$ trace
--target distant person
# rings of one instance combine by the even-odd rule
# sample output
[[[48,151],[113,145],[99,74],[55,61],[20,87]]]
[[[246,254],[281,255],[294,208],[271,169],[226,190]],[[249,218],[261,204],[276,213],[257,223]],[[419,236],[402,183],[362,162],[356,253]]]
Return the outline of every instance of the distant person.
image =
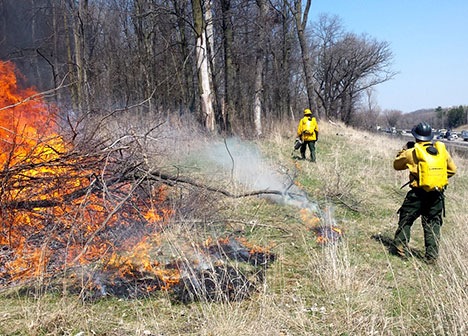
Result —
[[[410,231],[414,221],[421,215],[425,245],[425,260],[431,264],[436,262],[439,252],[440,228],[442,224],[442,215],[445,210],[444,191],[448,183],[448,178],[456,174],[456,167],[444,144],[438,141],[433,144],[431,141],[433,137],[431,126],[425,122],[421,122],[411,130],[416,142],[409,142],[398,154],[393,164],[396,170],[402,170],[409,169],[409,182],[411,189],[407,194],[402,206],[398,211],[399,215],[398,227],[395,234],[394,244],[396,254],[404,259],[408,258],[408,244],[410,240]]]
[[[306,157],[306,147],[309,147],[310,153],[310,158],[312,162],[316,162],[315,144],[318,139],[318,127],[317,123],[316,118],[312,116],[312,113],[310,109],[304,109],[304,117],[300,120],[298,129],[297,134],[297,138],[301,140],[302,144],[300,148],[301,158],[303,161]]]

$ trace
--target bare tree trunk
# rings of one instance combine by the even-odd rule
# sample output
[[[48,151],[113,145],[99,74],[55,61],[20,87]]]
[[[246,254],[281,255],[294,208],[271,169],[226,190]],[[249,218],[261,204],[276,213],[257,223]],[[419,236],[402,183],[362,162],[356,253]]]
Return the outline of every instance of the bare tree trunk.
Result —
[[[57,72],[59,69],[58,61],[59,57],[58,54],[58,24],[57,9],[56,2],[52,1],[52,9],[53,31],[53,59],[54,57],[53,64],[53,69],[54,69],[53,73],[53,77],[54,87],[57,87],[57,76],[58,76]],[[57,104],[61,99],[61,91],[59,90],[55,96],[55,100]]]
[[[82,5],[82,0],[80,0],[78,7],[78,13],[74,20],[73,28],[75,60],[77,69],[77,94],[78,108],[81,112],[83,109],[83,90],[82,92],[83,84],[83,63],[81,43],[80,30],[80,22],[81,18],[80,14]]]
[[[212,97],[209,68],[208,64],[207,41],[204,25],[202,1],[200,0],[191,0],[193,10],[194,28],[196,35],[196,51],[197,67],[201,102],[202,116],[202,120],[207,130],[214,131],[215,129],[215,120]]]
[[[177,22],[180,42],[181,48],[181,53],[183,61],[184,84],[186,89],[182,100],[185,106],[190,106],[190,109],[192,109],[194,104],[193,99],[194,95],[193,91],[193,83],[191,83],[189,79],[193,77],[191,73],[192,66],[187,39],[185,27],[186,23],[184,19],[185,9],[185,3],[179,4],[179,0],[173,0],[174,7],[177,17]]]
[[[153,58],[152,56],[153,52],[152,41],[152,32],[148,30],[147,22],[150,16],[146,15],[147,9],[147,0],[135,0],[135,7],[136,14],[134,22],[137,38],[138,60],[139,74],[141,89],[144,99],[145,99],[151,96],[152,88],[152,80],[151,67]],[[154,105],[151,98],[148,102],[148,106],[149,110],[154,110]],[[142,111],[143,107],[139,110]]]
[[[289,105],[291,119],[294,123],[295,119],[295,117],[294,112],[292,106],[293,105]]]
[[[209,72],[211,81],[210,81],[214,107],[215,120],[214,122],[217,126],[219,131],[223,130],[223,121],[222,110],[219,97],[219,88],[216,75],[215,68],[215,45],[214,40],[213,17],[212,0],[205,0],[205,17],[206,27],[205,32],[207,37],[208,47]]]
[[[42,91],[43,87],[43,83],[41,74],[40,69],[40,67],[38,59],[38,52],[36,52],[33,57],[32,62],[34,66],[34,69],[36,73],[37,81],[38,85],[41,89]],[[31,36],[33,45],[36,45],[36,17],[37,13],[32,15],[31,24]],[[34,11],[34,0],[31,0],[31,7]]]
[[[85,106],[84,107],[87,112],[90,108],[90,93],[88,79],[88,74],[89,56],[86,48],[87,44],[87,38],[89,21],[88,4],[88,0],[80,0],[79,14],[81,19],[80,18],[81,36],[82,62],[82,69],[83,85],[82,87]]]
[[[280,101],[279,104],[281,111],[281,120],[288,119],[289,111],[292,111],[291,101],[290,86],[290,78],[291,48],[292,41],[293,29],[291,29],[291,23],[288,9],[287,4],[283,1],[282,8],[282,46],[282,59],[280,73],[280,83],[279,87],[280,93],[279,97]],[[294,114],[292,114],[292,120],[294,120]]]
[[[214,42],[214,38],[213,19],[212,4],[212,0],[206,0],[204,1],[205,7],[204,13],[205,17],[206,29],[206,34],[209,50],[211,50],[212,56],[213,54],[215,49]],[[214,67],[212,67],[212,71],[214,71]]]
[[[311,0],[307,0],[304,12],[302,12],[302,0],[295,0],[295,20],[297,33],[300,46],[304,72],[306,84],[306,88],[308,97],[309,108],[313,109],[318,115],[318,111],[315,106],[314,96],[313,98],[314,91],[312,77],[312,64],[311,64],[309,47],[305,35],[305,30],[307,22],[308,17],[308,13],[311,5]]]
[[[266,5],[265,0],[256,0],[259,10],[258,23],[258,37],[259,37],[257,50],[256,55],[255,89],[254,108],[254,118],[255,132],[257,136],[262,135],[262,97],[264,89],[263,77],[263,73],[265,58],[265,25],[267,8]]]
[[[262,135],[262,117],[261,113],[262,111],[262,107],[261,96],[263,88],[262,76],[263,68],[263,62],[258,60],[256,67],[255,91],[254,106],[254,118],[255,132],[257,136]]]
[[[77,91],[78,107],[80,111],[87,110],[89,109],[89,97],[87,87],[87,68],[85,44],[86,45],[85,27],[87,20],[87,14],[88,0],[79,0],[77,13],[75,16],[73,27],[73,31],[75,46],[75,59],[77,70]]]
[[[66,49],[67,53],[68,69],[71,83],[75,82],[74,63],[72,56],[70,34],[66,7],[65,0],[62,0],[62,6],[64,25],[65,37]],[[72,85],[70,88],[72,101],[72,105],[74,110],[78,109],[77,85]]]
[[[231,133],[231,123],[230,119],[232,116],[234,104],[233,103],[233,84],[234,78],[233,57],[232,53],[233,35],[233,28],[230,11],[231,9],[231,0],[221,0],[223,36],[224,58],[224,97],[225,101],[224,114],[224,129],[228,135]]]

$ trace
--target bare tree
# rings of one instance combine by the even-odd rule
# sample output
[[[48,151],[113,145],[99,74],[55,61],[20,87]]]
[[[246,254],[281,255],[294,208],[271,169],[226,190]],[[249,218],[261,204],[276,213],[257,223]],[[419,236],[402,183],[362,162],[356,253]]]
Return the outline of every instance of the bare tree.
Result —
[[[258,137],[262,134],[262,97],[264,88],[263,83],[263,74],[265,58],[265,23],[267,8],[265,0],[256,0],[257,5],[259,10],[258,19],[258,44],[256,53],[255,86],[254,109],[254,118],[255,132]]]
[[[312,73],[312,62],[310,56],[310,52],[308,42],[306,38],[305,32],[308,19],[308,15],[311,5],[311,0],[306,0],[306,4],[304,10],[302,7],[302,0],[294,0],[294,13],[296,28],[297,33],[300,47],[304,73],[305,79],[305,84],[307,92],[308,102],[309,107],[316,111],[314,97],[314,93]],[[319,115],[316,116],[320,117]]]
[[[402,115],[402,112],[398,110],[385,110],[384,113],[385,117],[387,122],[390,127],[396,127],[398,122]]]
[[[213,131],[215,130],[215,120],[210,79],[211,76],[209,72],[207,47],[207,39],[205,27],[205,22],[203,14],[202,0],[192,0],[194,27],[196,35],[196,48],[197,68],[199,80],[199,86],[202,110],[202,118],[204,125],[208,130]]]
[[[396,74],[389,69],[392,55],[387,42],[379,42],[364,35],[360,36],[349,33],[344,33],[339,22],[336,18],[323,17],[315,29],[315,35],[318,40],[317,65],[314,77],[316,84],[316,94],[326,116],[340,119],[346,123],[350,123],[356,106],[363,92],[367,89],[390,79]]]
[[[360,128],[371,130],[376,130],[379,122],[381,111],[380,107],[377,104],[374,97],[374,88],[369,88],[365,90],[363,99],[361,104],[351,122],[351,124],[356,126]]]
[[[230,120],[234,105],[232,96],[234,78],[233,55],[233,26],[231,18],[231,0],[220,0],[221,4],[222,16],[223,47],[224,53],[224,119],[223,127],[227,134],[231,134],[231,124]]]
[[[338,76],[339,67],[343,61],[343,51],[338,47],[336,47],[338,39],[341,39],[344,33],[340,20],[336,16],[332,17],[325,15],[321,15],[317,24],[314,26],[313,31],[316,47],[316,67],[313,76],[316,83],[314,89],[323,111],[326,118],[330,118],[333,112],[338,110],[338,104],[341,94],[340,78]]]

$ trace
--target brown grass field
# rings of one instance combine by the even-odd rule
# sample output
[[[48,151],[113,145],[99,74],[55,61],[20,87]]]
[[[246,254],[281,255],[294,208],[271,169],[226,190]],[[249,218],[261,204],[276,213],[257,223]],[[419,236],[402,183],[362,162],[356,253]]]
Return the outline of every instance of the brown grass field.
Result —
[[[188,187],[183,193],[187,200],[185,212],[174,217],[172,226],[163,233],[162,240],[182,259],[188,254],[181,242],[203,239],[214,233],[243,235],[250,243],[260,246],[268,246],[277,259],[266,270],[265,279],[256,282],[256,289],[248,299],[233,301],[225,300],[182,303],[173,300],[169,291],[160,291],[154,295],[139,299],[106,297],[93,301],[82,300],[78,295],[39,290],[25,294],[21,286],[0,290],[0,335],[126,335],[422,335],[466,335],[468,331],[468,234],[465,230],[468,220],[466,202],[468,195],[467,157],[460,153],[452,153],[458,169],[446,192],[446,215],[442,229],[440,260],[436,266],[425,265],[417,255],[425,249],[419,219],[413,227],[411,245],[416,254],[406,262],[390,254],[385,243],[392,239],[397,223],[397,212],[409,187],[399,189],[407,180],[407,172],[395,172],[392,167],[393,158],[406,141],[399,138],[352,129],[340,124],[321,122],[316,164],[306,161],[295,161],[291,154],[296,124],[271,125],[266,136],[253,142],[259,149],[266,164],[278,175],[293,175],[309,197],[336,220],[336,224],[343,232],[343,239],[337,243],[321,245],[301,217],[299,209],[290,205],[276,203],[262,197],[231,198],[211,193],[197,193]],[[183,136],[176,136],[173,131],[161,131],[146,145],[147,157],[158,167],[173,169],[201,183],[240,192],[250,189],[232,180],[228,173],[204,161],[199,153],[212,141],[223,140],[204,137],[202,133],[181,126]],[[124,127],[117,122],[107,124],[109,134]],[[127,125],[140,122],[126,120]]]

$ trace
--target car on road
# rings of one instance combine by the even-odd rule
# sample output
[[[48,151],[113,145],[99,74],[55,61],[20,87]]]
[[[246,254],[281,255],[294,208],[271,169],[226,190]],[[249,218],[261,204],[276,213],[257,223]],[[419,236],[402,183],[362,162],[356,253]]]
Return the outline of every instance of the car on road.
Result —
[[[462,130],[461,133],[461,137],[464,141],[468,141],[468,131],[466,130]]]
[[[458,138],[458,137],[457,133],[452,131],[448,131],[446,134],[446,137],[447,139],[452,141]]]

